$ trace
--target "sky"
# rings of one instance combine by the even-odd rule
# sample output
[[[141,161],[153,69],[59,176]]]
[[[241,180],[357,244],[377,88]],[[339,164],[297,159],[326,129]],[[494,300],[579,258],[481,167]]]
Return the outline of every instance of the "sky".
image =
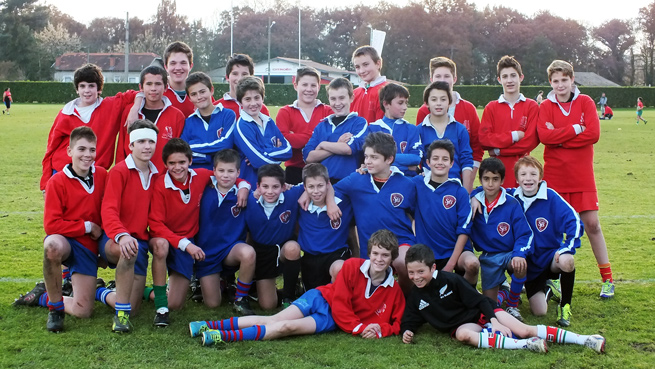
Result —
[[[502,5],[516,10],[528,16],[532,16],[537,12],[549,8],[550,12],[560,17],[574,19],[588,26],[598,26],[607,21],[616,18],[624,20],[634,19],[638,15],[639,9],[646,6],[655,0],[621,0],[620,5],[614,1],[610,2],[611,7],[601,7],[600,4],[609,2],[605,0],[547,0],[543,1],[527,0],[467,0],[476,5],[477,10],[481,10],[488,6],[497,6]],[[114,17],[125,18],[127,11],[131,17],[135,16],[146,21],[153,17],[160,0],[111,0],[111,7],[101,6],[89,6],[89,0],[41,0],[41,4],[52,4],[78,21],[88,24],[90,19],[101,17]],[[231,1],[225,0],[220,1],[212,0],[177,0],[177,12],[187,16],[189,20],[201,19],[204,26],[211,26],[217,23],[218,15],[229,8]],[[359,3],[367,5],[376,5],[379,0],[330,0],[330,8],[350,6]],[[256,4],[272,4],[273,0],[244,0],[232,2],[236,5],[245,3]],[[298,1],[304,6],[311,6],[318,3],[325,4],[314,0],[286,0],[291,3]],[[401,5],[410,0],[392,0],[394,4]],[[194,4],[193,8],[185,5],[190,3]]]

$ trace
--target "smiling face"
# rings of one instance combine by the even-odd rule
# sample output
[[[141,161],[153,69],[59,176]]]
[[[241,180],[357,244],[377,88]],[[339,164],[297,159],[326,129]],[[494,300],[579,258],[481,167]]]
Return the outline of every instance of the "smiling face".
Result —
[[[97,101],[100,92],[98,89],[97,83],[93,82],[78,82],[77,93],[80,99],[78,107],[84,107],[89,106],[93,104]]]
[[[189,166],[191,163],[187,156],[183,153],[176,152],[169,155],[165,163],[167,169],[172,179],[185,184],[189,174]]]
[[[457,76],[453,74],[449,67],[442,66],[441,67],[435,68],[431,77],[430,81],[433,82],[442,81],[448,83],[452,92],[453,87],[457,80]]]
[[[165,90],[165,85],[163,79],[161,75],[154,75],[149,73],[144,76],[144,80],[142,85],[140,86],[141,90],[145,95],[146,104],[148,105],[159,104],[162,100],[163,94]]]
[[[96,157],[96,142],[89,141],[85,138],[79,138],[73,145],[73,147],[68,146],[67,152],[72,161],[73,170],[80,176],[85,176],[89,171]]]
[[[553,72],[549,82],[555,93],[558,101],[563,102],[568,101],[573,90],[574,82],[574,78],[570,77],[566,75],[562,72]]]
[[[376,64],[373,60],[370,55],[366,54],[353,57],[353,61],[357,75],[366,83],[371,83],[380,76],[381,63],[380,59]]]
[[[283,185],[277,178],[273,177],[263,177],[259,183],[257,188],[261,194],[265,202],[270,203],[275,203],[278,199],[280,195],[283,191]]]
[[[516,178],[518,183],[522,190],[525,195],[530,196],[535,195],[538,191],[541,178],[539,169],[533,166],[529,165],[521,165],[518,169]]]
[[[369,256],[371,264],[369,271],[369,275],[382,273],[386,272],[387,268],[391,265],[392,259],[391,251],[373,244]]]
[[[354,98],[350,96],[347,88],[332,88],[328,90],[328,98],[330,106],[333,110],[336,116],[347,116],[350,112],[350,106]]]
[[[243,110],[252,117],[258,116],[261,110],[263,103],[263,98],[259,92],[255,90],[247,90],[244,95],[240,102]]]
[[[437,182],[441,182],[448,178],[448,174],[453,165],[453,161],[451,160],[450,153],[445,149],[437,148],[431,151],[430,157],[427,159],[427,163],[431,171],[431,179]]]
[[[499,76],[497,79],[499,83],[503,86],[503,94],[513,94],[518,93],[520,89],[520,85],[524,77],[524,76],[518,73],[517,70],[511,67],[501,69]]]
[[[165,68],[168,73],[169,77],[169,82],[172,88],[176,90],[184,90],[185,81],[189,73],[193,66],[190,62],[186,54],[181,52],[170,53],[167,64]]]
[[[197,109],[201,111],[201,113],[209,109],[213,110],[214,106],[212,103],[212,98],[214,91],[213,87],[209,88],[205,84],[200,82],[193,85],[188,88],[188,95],[191,101]]]
[[[299,79],[294,82],[294,88],[298,94],[298,100],[305,104],[314,104],[319,92],[319,82],[314,76],[306,75],[299,78]]]
[[[434,264],[430,267],[424,263],[420,261],[415,261],[407,263],[407,270],[408,276],[415,286],[419,288],[425,288],[432,279],[433,274],[436,269],[436,265]]]
[[[322,177],[318,176],[319,177],[306,177],[304,184],[305,189],[309,195],[310,199],[313,201],[314,205],[321,207],[325,205],[325,203],[327,192],[327,184],[326,180]]]
[[[228,84],[229,82],[230,90],[229,94],[234,97],[236,94],[236,87],[241,79],[250,75],[250,70],[248,66],[244,65],[235,64],[232,68],[230,72],[226,77]]]
[[[443,90],[435,89],[431,89],[428,99],[428,106],[429,110],[432,115],[441,117],[447,114],[450,103],[449,101],[447,92]]]
[[[388,104],[385,100],[383,103],[384,109],[385,107],[385,112],[387,117],[393,119],[400,119],[404,118],[406,112],[408,107],[408,99],[401,96],[397,96]]]
[[[240,173],[239,167],[239,163],[217,162],[213,170],[217,183],[217,187],[219,191],[223,193],[227,193],[234,185]]]

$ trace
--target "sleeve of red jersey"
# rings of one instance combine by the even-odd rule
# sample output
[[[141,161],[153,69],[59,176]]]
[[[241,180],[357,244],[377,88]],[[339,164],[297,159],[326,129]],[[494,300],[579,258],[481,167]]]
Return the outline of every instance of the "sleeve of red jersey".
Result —
[[[365,278],[356,274],[361,272],[358,269],[358,263],[345,263],[338,274],[333,286],[334,290],[333,300],[331,305],[332,315],[335,322],[342,330],[353,335],[359,335],[366,328],[359,318],[354,312],[352,301],[354,293],[364,293],[364,291],[354,291],[357,278]]]
[[[115,96],[111,96],[105,99],[114,100],[114,104],[116,104],[113,108],[118,110],[116,111],[124,112],[126,107],[132,107],[134,103],[135,97],[139,91],[132,90],[128,90],[124,92],[118,92]],[[110,123],[117,124],[119,129],[125,124],[125,120],[121,120],[116,122],[112,122]],[[118,114],[119,118],[123,119],[123,114]],[[128,117],[125,115],[125,119]]]
[[[576,136],[576,132],[572,125],[566,125],[562,127],[558,127],[555,121],[558,115],[561,115],[557,106],[549,101],[544,101],[541,105],[539,111],[539,115],[537,127],[537,133],[540,141],[546,145],[559,145],[570,140]],[[545,123],[551,123],[555,128],[550,130]],[[558,111],[554,111],[556,107]]]
[[[58,129],[61,124],[63,124],[63,114],[60,112],[56,118],[50,130],[47,143],[46,151],[42,163],[42,176],[40,182],[40,190],[45,190],[47,182],[52,176],[53,167],[52,166],[52,157],[56,149],[60,146],[62,141],[68,138],[70,136],[64,136],[62,132]]]
[[[48,181],[46,191],[44,213],[44,229],[47,235],[58,234],[67,237],[73,238],[82,236],[86,233],[84,219],[66,219],[66,214],[64,214],[64,203],[65,189],[63,184],[57,181]]]
[[[480,120],[475,107],[471,102],[467,108],[469,112],[468,116],[470,117],[469,124],[470,145],[472,150],[472,155],[475,167],[480,165],[479,164],[482,160],[484,153],[482,146],[480,143],[478,134],[480,127]]]
[[[495,105],[492,101],[484,109],[478,133],[479,142],[483,149],[489,150],[492,149],[503,149],[509,147],[513,142],[511,131],[496,132],[494,122],[498,123],[498,127],[502,126],[502,122],[498,121],[503,118],[496,116],[494,110]]]
[[[429,113],[429,111],[425,104],[423,104],[419,109],[417,113],[416,125],[418,126],[419,125],[423,122],[425,118]]]
[[[166,204],[165,188],[162,180],[157,180],[152,197],[148,219],[149,231],[151,237],[158,237],[166,239],[172,247],[177,248],[180,240],[184,238],[174,233],[165,223],[167,209]]]
[[[292,116],[291,111],[292,108],[284,107],[278,111],[276,118],[276,122],[278,127],[282,134],[290,143],[292,148],[297,149],[302,149],[311,137],[311,133],[303,132],[296,132],[292,130],[293,126]]]
[[[521,155],[532,150],[537,147],[539,143],[539,139],[537,135],[537,125],[539,117],[539,106],[535,103],[531,105],[528,111],[528,118],[527,125],[524,131],[524,137],[515,143],[506,148],[500,150],[501,155]]]
[[[394,287],[384,287],[389,288],[389,292],[393,294],[393,302],[391,306],[392,310],[390,320],[389,322],[381,322],[380,325],[382,337],[386,337],[394,335],[398,335],[400,332],[400,327],[405,307],[406,302],[403,294],[398,284],[394,284]]]
[[[600,139],[600,126],[599,119],[594,102],[591,98],[585,98],[583,102],[582,110],[584,115],[584,122],[585,130],[569,141],[563,143],[561,147],[568,148],[579,148],[595,144]]]
[[[101,213],[103,225],[106,235],[113,240],[119,233],[129,233],[120,218],[120,210],[121,206],[123,185],[126,180],[121,172],[117,171],[115,166],[108,174],[107,183],[101,209]]]

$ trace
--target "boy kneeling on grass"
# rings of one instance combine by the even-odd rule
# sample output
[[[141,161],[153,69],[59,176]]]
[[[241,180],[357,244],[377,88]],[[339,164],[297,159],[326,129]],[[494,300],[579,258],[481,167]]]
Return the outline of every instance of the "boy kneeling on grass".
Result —
[[[189,324],[191,337],[202,336],[202,345],[209,346],[222,342],[230,342],[246,340],[269,340],[289,336],[315,334],[336,330],[337,326],[344,331],[368,339],[375,339],[398,334],[400,330],[400,319],[405,307],[405,302],[401,289],[394,279],[391,264],[398,255],[398,241],[391,231],[382,229],[374,233],[368,241],[368,252],[370,260],[355,258],[346,260],[334,283],[309,290],[287,308],[272,316],[248,316],[239,318],[235,317],[219,321],[196,321]]]
[[[445,273],[437,270],[433,253],[426,245],[416,244],[407,251],[405,260],[410,280],[414,284],[402,319],[401,328],[403,342],[408,344],[413,342],[414,334],[421,325],[426,322],[441,332],[450,332],[451,337],[472,346],[481,348],[524,349],[544,353],[548,351],[546,342],[569,343],[586,346],[599,353],[604,353],[606,339],[599,335],[581,335],[551,326],[539,325],[533,326],[524,324],[500,308],[494,308],[494,301],[478,292],[462,277],[453,273]],[[516,339],[517,336],[525,339]]]

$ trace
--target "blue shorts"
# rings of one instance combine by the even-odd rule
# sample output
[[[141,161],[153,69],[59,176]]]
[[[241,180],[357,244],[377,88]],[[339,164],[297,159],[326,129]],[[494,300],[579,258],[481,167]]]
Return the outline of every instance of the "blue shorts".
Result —
[[[137,258],[135,262],[134,269],[134,274],[142,276],[147,276],[148,262],[149,257],[148,252],[148,242],[140,239],[136,239],[138,243],[139,247]],[[108,241],[113,241],[103,232],[99,245],[99,255],[106,261],[111,269],[116,269],[116,264],[112,264],[107,258],[105,250],[106,245]]]
[[[292,304],[300,309],[300,310],[305,317],[310,317],[314,319],[316,324],[316,334],[333,331],[336,330],[336,324],[332,316],[330,307],[326,300],[323,297],[320,291],[316,289],[311,289],[303,294],[300,298],[296,299]]]
[[[216,274],[221,272],[223,268],[223,262],[228,255],[237,243],[243,243],[243,241],[239,241],[226,248],[219,249],[203,250],[205,253],[205,260],[195,263],[195,270],[196,278],[200,279],[201,278],[212,274]]]
[[[173,271],[180,274],[186,278],[191,280],[193,272],[194,261],[191,255],[185,251],[169,246],[169,248],[166,262],[169,270],[169,276],[172,270]]]
[[[505,253],[501,252],[497,253],[491,253],[483,252],[479,257],[481,273],[482,290],[488,290],[494,288],[505,282],[507,278],[505,272],[508,268],[508,266],[513,257],[513,250]]]
[[[78,273],[95,277],[97,277],[97,255],[95,255],[88,249],[79,242],[73,238],[66,237],[67,240],[70,246],[70,252],[68,258],[61,263],[69,268],[71,274]]]

